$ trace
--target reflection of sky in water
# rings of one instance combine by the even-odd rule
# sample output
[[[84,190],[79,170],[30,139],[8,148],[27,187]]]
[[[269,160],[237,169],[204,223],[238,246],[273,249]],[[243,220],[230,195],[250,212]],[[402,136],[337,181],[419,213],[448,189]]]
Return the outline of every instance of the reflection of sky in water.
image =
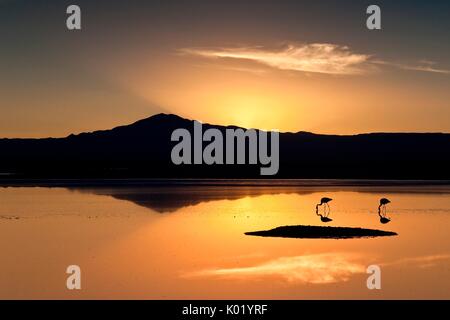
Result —
[[[429,268],[434,267],[443,262],[447,263],[450,258],[450,254],[441,254],[439,255],[435,255],[418,257],[406,258],[401,259],[394,261],[381,264],[383,266],[397,266],[401,265],[405,266],[414,266],[420,268]]]
[[[331,253],[329,254],[322,254],[288,257],[283,257],[272,260],[253,266],[234,268],[227,268],[209,269],[184,275],[185,277],[208,276],[213,276],[243,279],[252,277],[275,276],[286,280],[289,282],[295,282],[315,284],[324,284],[349,281],[352,275],[365,273],[368,265],[369,259],[363,259],[361,255],[349,253]],[[444,255],[438,255],[408,258],[380,264],[380,266],[405,266],[423,268],[431,268],[446,260],[450,259],[450,255],[442,254]]]
[[[355,261],[356,256],[352,254],[342,253],[338,254],[324,254],[277,258],[255,266],[236,268],[204,270],[187,276],[221,276],[241,278],[267,276],[275,276],[280,277],[290,282],[298,282],[318,284],[331,283],[344,281],[348,281],[352,274],[361,273],[365,272],[364,265]]]

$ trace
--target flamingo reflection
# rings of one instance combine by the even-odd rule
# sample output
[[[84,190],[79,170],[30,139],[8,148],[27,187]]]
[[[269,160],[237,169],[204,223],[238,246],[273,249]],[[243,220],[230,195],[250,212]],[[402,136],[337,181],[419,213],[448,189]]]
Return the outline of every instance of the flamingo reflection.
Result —
[[[381,198],[380,201],[378,209],[378,214],[380,218],[380,222],[383,224],[385,224],[391,221],[391,219],[387,217],[386,216],[386,205],[390,203],[391,202],[389,199],[385,198]]]
[[[327,223],[325,222],[330,222],[333,220],[327,216],[330,214],[330,208],[328,204],[328,202],[332,201],[332,198],[322,197],[320,203],[316,205],[316,215],[320,216],[321,221]],[[321,206],[324,205],[324,207],[323,214],[320,214],[319,211],[319,206]]]

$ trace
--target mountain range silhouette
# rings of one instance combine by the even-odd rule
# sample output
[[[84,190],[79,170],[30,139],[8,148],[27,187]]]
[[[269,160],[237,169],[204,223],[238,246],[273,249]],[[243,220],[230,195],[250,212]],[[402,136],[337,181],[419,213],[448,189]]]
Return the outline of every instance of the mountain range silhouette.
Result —
[[[158,114],[129,125],[117,127],[112,129],[79,134],[61,138],[23,139],[0,139],[0,179],[31,178],[261,178],[374,179],[432,179],[445,180],[450,179],[450,133],[375,133],[352,135],[325,135],[306,132],[288,133],[280,133],[280,169],[276,176],[260,176],[260,165],[174,165],[171,160],[171,151],[176,142],[170,141],[172,131],[178,128],[185,128],[193,134],[193,121],[169,114]],[[228,128],[238,128],[234,126],[219,126],[203,123],[203,129],[216,128],[223,132]]]

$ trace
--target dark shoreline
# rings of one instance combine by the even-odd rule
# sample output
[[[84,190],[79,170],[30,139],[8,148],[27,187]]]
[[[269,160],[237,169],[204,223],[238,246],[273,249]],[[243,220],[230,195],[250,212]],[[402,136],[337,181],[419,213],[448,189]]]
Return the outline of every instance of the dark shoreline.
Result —
[[[450,180],[381,180],[359,179],[30,179],[0,178],[0,187],[70,187],[74,186],[81,187],[102,187],[127,186],[131,187],[148,186],[220,186],[263,187],[379,187],[397,187],[440,186],[450,186]]]
[[[393,188],[397,187],[424,188],[441,188],[450,187],[450,180],[373,180],[351,179],[0,179],[0,188],[15,187],[43,187],[52,188],[61,187],[89,188],[93,187],[97,188],[118,187],[221,187],[225,187],[280,188],[321,188],[325,187],[334,188],[372,188],[382,187]]]

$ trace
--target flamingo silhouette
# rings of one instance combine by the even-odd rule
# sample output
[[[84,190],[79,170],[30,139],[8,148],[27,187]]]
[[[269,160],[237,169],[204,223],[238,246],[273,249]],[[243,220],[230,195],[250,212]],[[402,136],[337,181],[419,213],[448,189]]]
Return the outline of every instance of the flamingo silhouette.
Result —
[[[328,202],[332,201],[332,198],[322,197],[320,203],[316,205],[316,215],[320,216],[321,221],[326,223],[332,221],[332,219],[328,217],[328,216],[330,212],[330,208],[328,204]],[[319,206],[322,206],[320,205],[324,205],[324,211],[323,215],[319,213]],[[327,213],[327,209],[328,207],[328,211]]]
[[[386,216],[386,204],[389,204],[391,201],[386,198],[382,198],[381,197],[380,202],[378,209],[378,214],[380,218],[380,222],[383,224],[385,224],[391,221],[391,219],[387,217]]]

